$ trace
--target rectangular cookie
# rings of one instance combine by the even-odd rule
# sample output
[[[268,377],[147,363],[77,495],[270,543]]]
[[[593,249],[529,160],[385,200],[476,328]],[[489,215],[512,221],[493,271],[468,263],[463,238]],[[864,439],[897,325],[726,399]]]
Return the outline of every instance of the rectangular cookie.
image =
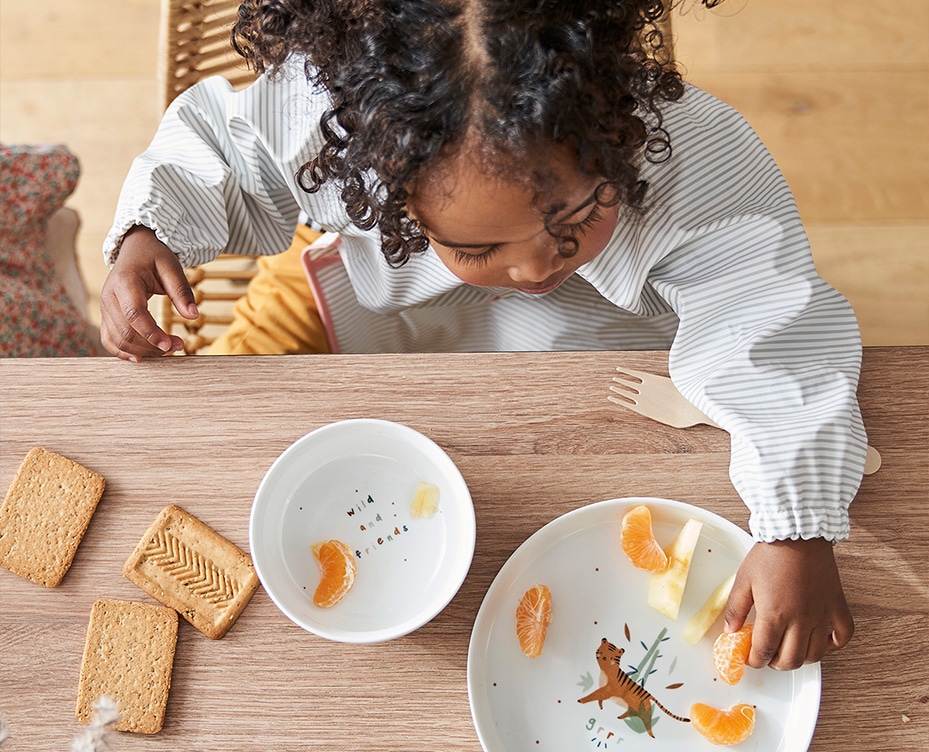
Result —
[[[105,480],[101,475],[61,455],[36,447],[27,453],[8,491],[0,512],[0,565],[31,581],[50,588],[58,585],[68,570],[104,490]]]
[[[176,610],[191,624],[212,639],[219,639],[226,633],[247,605],[259,583],[250,556],[195,517],[175,505],[168,505],[161,512],[124,565],[124,575],[158,601]]]
[[[115,730],[149,734],[157,733],[162,728],[171,681],[178,626],[178,615],[175,610],[157,605],[102,598],[94,603],[91,611],[80,674],[76,711],[77,719],[88,724],[93,715],[95,705],[101,696],[108,696],[116,702],[121,718],[112,726]]]

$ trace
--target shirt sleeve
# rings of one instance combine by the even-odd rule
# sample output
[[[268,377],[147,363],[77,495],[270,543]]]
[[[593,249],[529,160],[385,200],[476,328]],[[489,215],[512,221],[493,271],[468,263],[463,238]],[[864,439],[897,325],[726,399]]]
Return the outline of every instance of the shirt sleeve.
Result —
[[[307,195],[297,187],[294,176],[298,166],[312,157],[322,103],[308,83],[300,65],[289,67],[273,78],[264,76],[247,89],[237,92],[221,77],[206,79],[181,94],[168,109],[149,148],[135,159],[120,195],[114,223],[104,242],[104,258],[108,265],[114,264],[124,234],[135,224],[147,226],[176,253],[184,266],[206,263],[221,252],[260,255],[283,252],[291,242],[301,209],[297,194]]]
[[[678,234],[683,240],[652,269],[648,280],[677,313],[681,321],[669,357],[670,374],[681,393],[732,435],[730,479],[750,510],[750,528],[756,540],[767,541],[790,538],[844,540],[849,534],[848,508],[861,482],[867,445],[856,396],[862,347],[856,319],[848,302],[818,276],[793,197],[773,159],[748,126],[730,110],[730,124],[715,122],[715,149],[699,151],[675,174],[674,197],[659,220],[687,230]]]

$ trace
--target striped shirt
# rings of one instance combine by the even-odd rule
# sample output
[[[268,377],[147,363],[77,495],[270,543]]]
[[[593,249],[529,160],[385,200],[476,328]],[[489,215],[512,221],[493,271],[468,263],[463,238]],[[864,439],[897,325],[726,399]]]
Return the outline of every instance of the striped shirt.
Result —
[[[114,262],[123,234],[136,223],[152,228],[186,266],[208,262],[220,252],[267,255],[287,249],[301,212],[342,238],[338,262],[319,272],[342,352],[669,349],[669,371],[680,392],[731,434],[730,480],[751,511],[750,528],[756,540],[822,537],[837,541],[849,536],[848,507],[861,481],[867,443],[856,398],[861,352],[857,322],[849,303],[818,276],[791,192],[769,153],[740,114],[706,93],[688,86],[682,101],[664,106],[665,125],[672,138],[673,156],[661,165],[645,164],[642,177],[650,183],[645,213],[621,216],[607,247],[556,290],[540,297],[503,289],[469,287],[455,277],[430,249],[396,270],[381,255],[377,231],[361,231],[350,222],[332,180],[312,195],[295,184],[294,175],[321,147],[319,120],[328,105],[327,95],[307,82],[298,59],[277,77],[264,77],[239,93],[220,78],[206,80],[178,97],[167,112],[150,147],[135,160],[120,197],[116,219],[103,247],[107,264]]]

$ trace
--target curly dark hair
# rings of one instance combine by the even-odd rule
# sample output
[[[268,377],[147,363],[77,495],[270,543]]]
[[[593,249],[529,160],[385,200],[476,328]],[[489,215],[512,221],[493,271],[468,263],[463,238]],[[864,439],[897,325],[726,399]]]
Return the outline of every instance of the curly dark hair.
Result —
[[[305,56],[307,79],[328,89],[332,106],[320,120],[324,142],[321,152],[296,174],[302,189],[313,192],[329,179],[338,180],[349,218],[362,229],[380,228],[383,251],[389,263],[399,266],[429,243],[405,209],[423,167],[454,153],[465,144],[478,145],[483,167],[508,175],[528,158],[541,166],[531,173],[540,197],[553,177],[544,169],[546,145],[567,143],[576,150],[582,172],[602,178],[596,201],[641,210],[648,187],[639,174],[643,158],[657,163],[670,157],[670,137],[662,126],[662,103],[680,99],[685,89],[658,24],[670,3],[658,0],[244,0],[233,31],[233,45],[256,71],[273,73],[294,53]],[[578,245],[571,236],[561,237],[548,212],[545,221],[564,255],[571,255]]]

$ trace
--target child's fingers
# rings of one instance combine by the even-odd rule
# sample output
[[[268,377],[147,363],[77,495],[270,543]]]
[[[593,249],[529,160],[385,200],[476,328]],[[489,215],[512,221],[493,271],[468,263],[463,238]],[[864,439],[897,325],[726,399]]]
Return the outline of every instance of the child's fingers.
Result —
[[[737,631],[743,626],[754,603],[753,593],[748,578],[743,578],[741,572],[737,575],[729,596],[724,613],[724,632],[731,632]]]
[[[158,326],[148,309],[147,302],[150,292],[131,275],[121,275],[114,271],[108,276],[101,294],[101,340],[108,351],[121,357],[132,356],[144,357],[163,354],[175,350],[182,344],[179,338],[170,336]]]
[[[834,642],[834,633],[831,628],[817,626],[808,632],[802,628],[790,628],[785,631],[779,650],[770,663],[770,667],[781,670],[793,670],[806,663],[820,662],[829,650],[838,649],[839,645]]]
[[[843,648],[851,639],[854,633],[854,622],[850,611],[843,602],[839,615],[834,620],[832,626],[832,630],[827,643],[827,650],[834,650]]]
[[[117,314],[111,315],[112,331],[116,336],[116,343],[120,349],[133,348],[145,348],[145,343],[156,350],[160,354],[171,351],[173,340],[165,331],[160,328],[148,309],[146,299],[136,300],[131,298],[121,300]],[[155,354],[153,351],[145,354]]]
[[[101,335],[101,342],[109,352],[123,359],[139,362],[140,358],[158,356],[180,349],[182,345],[180,338],[170,336],[162,332],[163,337],[166,338],[164,347],[153,343],[134,328],[127,319],[121,316],[114,317],[107,308],[102,308]]]
[[[779,622],[773,622],[760,618],[755,620],[752,636],[752,644],[747,664],[754,668],[762,668],[771,664],[780,649],[785,633],[785,625]],[[790,647],[791,651],[796,647]]]
[[[828,650],[831,643],[831,631],[827,628],[817,628],[812,631],[809,640],[809,644],[805,663],[812,663],[820,661]]]
[[[156,259],[155,271],[158,276],[161,287],[178,312],[187,319],[196,319],[199,314],[192,289],[176,256],[172,254]]]
[[[784,630],[777,651],[768,664],[771,668],[779,670],[793,670],[799,668],[805,663],[810,661],[811,643],[811,635],[809,630],[797,626]],[[812,660],[818,660],[820,656]]]

